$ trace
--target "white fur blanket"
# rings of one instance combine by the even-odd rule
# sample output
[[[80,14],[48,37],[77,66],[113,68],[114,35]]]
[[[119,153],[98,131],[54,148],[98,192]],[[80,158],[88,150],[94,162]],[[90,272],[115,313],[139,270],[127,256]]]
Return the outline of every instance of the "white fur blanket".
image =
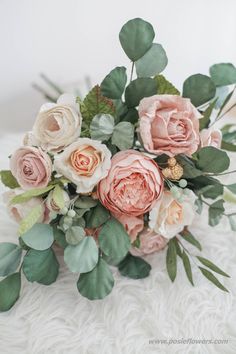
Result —
[[[231,279],[219,278],[231,292],[229,294],[222,292],[211,284],[193,267],[193,273],[196,286],[192,287],[187,280],[182,266],[179,262],[177,279],[173,285],[168,278],[165,267],[165,251],[147,258],[153,266],[150,277],[143,280],[133,280],[123,277],[114,269],[116,284],[111,294],[103,300],[91,302],[79,295],[76,288],[77,276],[70,273],[60,259],[61,266],[58,281],[49,287],[30,283],[24,280],[20,298],[14,307],[8,312],[0,314],[0,354],[130,354],[173,353],[200,354],[211,353],[232,354],[236,353],[236,312],[235,303],[236,281],[236,233],[231,232],[226,219],[217,228],[207,227],[207,216],[205,212],[195,222],[192,228],[193,233],[199,238],[203,246],[203,254],[214,262],[231,275]],[[1,201],[0,210],[0,241],[17,242],[17,226],[8,216]],[[1,137],[0,169],[8,167],[7,156],[20,144],[20,135],[6,135]],[[169,339],[181,342],[169,344],[157,341]],[[189,343],[195,340],[214,340],[210,343]],[[222,339],[229,342],[220,344],[215,342]]]

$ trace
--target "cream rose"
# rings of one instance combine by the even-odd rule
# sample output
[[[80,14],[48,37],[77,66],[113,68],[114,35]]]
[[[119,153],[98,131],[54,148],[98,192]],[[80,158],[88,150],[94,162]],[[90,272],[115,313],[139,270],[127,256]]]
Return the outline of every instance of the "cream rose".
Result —
[[[173,156],[182,153],[187,155],[191,155],[198,149],[199,143],[199,119],[201,116],[195,107],[191,103],[189,99],[174,95],[153,95],[155,96],[145,98],[140,101],[139,109],[140,125],[139,131],[142,143],[147,151],[156,155],[165,153],[170,156]]]
[[[76,99],[73,95],[67,94],[62,94],[55,105],[55,103],[47,103],[42,106],[34,124],[32,134],[28,134],[25,139],[25,142],[31,143],[35,142],[45,150],[53,152],[57,152],[63,150],[67,146],[74,142],[80,136],[82,120],[78,105],[76,103]]]
[[[216,148],[221,148],[222,134],[220,130],[214,130],[210,128],[208,129],[203,129],[200,133],[200,137],[201,147],[203,147],[212,146]]]
[[[153,230],[146,228],[140,233],[139,237],[140,243],[139,247],[133,247],[130,249],[130,253],[135,256],[141,256],[150,254],[161,250],[167,245],[168,241],[167,239],[153,231]]]
[[[87,138],[79,138],[78,140],[65,149],[62,153],[55,156],[54,165],[56,171],[67,178],[77,186],[77,193],[90,193],[102,178],[107,176],[109,170],[111,165],[111,153],[105,145],[98,141]]]
[[[161,199],[157,201],[154,207],[150,212],[149,217],[149,227],[157,233],[168,239],[173,237],[184,229],[185,226],[191,225],[195,216],[195,208],[194,204],[196,197],[194,193],[190,190],[188,195],[183,195],[183,200],[181,203],[174,199],[172,195],[169,191],[165,191],[163,194]]]
[[[35,188],[39,188],[46,187],[51,179],[52,167],[52,163],[50,158],[47,153],[46,153],[39,148],[29,146],[25,146],[20,148],[14,152],[10,159],[10,168],[13,175],[21,187],[26,190]]]
[[[37,221],[37,223],[49,223],[49,212],[47,208],[45,206],[43,199],[40,197],[33,197],[29,200],[23,203],[17,204],[11,204],[10,202],[15,196],[23,193],[24,192],[21,188],[16,188],[16,189],[8,191],[3,194],[3,200],[7,206],[7,209],[11,217],[18,223],[20,223],[30,212],[33,208],[40,204],[41,204],[42,208],[42,214]]]

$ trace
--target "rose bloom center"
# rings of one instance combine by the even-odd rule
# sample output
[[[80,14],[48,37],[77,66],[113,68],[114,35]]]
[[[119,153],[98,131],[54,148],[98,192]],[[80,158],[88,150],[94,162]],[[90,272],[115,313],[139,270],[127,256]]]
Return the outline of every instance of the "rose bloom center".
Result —
[[[71,153],[70,158],[70,163],[71,165],[78,175],[85,176],[92,176],[94,172],[101,162],[102,158],[101,156],[101,152],[97,151],[94,147],[87,145],[83,145]]]

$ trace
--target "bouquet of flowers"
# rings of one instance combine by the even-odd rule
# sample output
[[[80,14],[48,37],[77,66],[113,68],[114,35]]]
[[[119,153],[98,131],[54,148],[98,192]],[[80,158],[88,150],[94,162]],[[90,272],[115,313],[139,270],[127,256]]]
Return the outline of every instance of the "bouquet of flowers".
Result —
[[[166,53],[161,44],[153,42],[155,34],[152,25],[141,19],[137,18],[127,22],[122,28],[119,35],[121,46],[132,63],[130,79],[127,83],[126,67],[116,67],[105,77],[100,86],[95,86],[84,99],[68,94],[61,94],[57,101],[44,104],[40,109],[31,132],[27,133],[22,144],[10,157],[10,169],[1,171],[1,181],[11,189],[3,194],[10,215],[19,223],[17,244],[6,242],[0,243],[0,276],[5,277],[0,283],[0,311],[7,311],[19,298],[22,273],[28,281],[49,285],[57,280],[59,269],[59,263],[56,256],[59,247],[63,250],[65,263],[70,271],[78,274],[77,289],[81,295],[91,300],[103,298],[111,292],[115,281],[110,266],[117,267],[122,276],[139,279],[149,276],[151,266],[143,257],[166,248],[166,261],[167,273],[172,281],[176,279],[178,257],[183,264],[189,282],[194,285],[191,267],[192,259],[204,276],[222,290],[228,291],[215,275],[229,276],[211,261],[199,255],[192,255],[188,248],[188,242],[201,252],[201,245],[195,236],[188,229],[197,213],[201,213],[204,203],[208,207],[210,227],[217,225],[223,217],[227,217],[232,228],[236,232],[236,213],[227,213],[224,208],[224,191],[236,194],[236,184],[223,185],[217,177],[236,171],[229,171],[230,159],[224,149],[235,150],[234,140],[236,135],[232,125],[224,127],[223,132],[214,128],[214,124],[223,117],[225,105],[229,103],[234,90],[231,85],[236,84],[236,68],[231,64],[224,63],[213,65],[210,69],[210,76],[200,74],[192,75],[184,82],[182,94],[161,73],[167,65]],[[135,69],[137,78],[133,78]]]

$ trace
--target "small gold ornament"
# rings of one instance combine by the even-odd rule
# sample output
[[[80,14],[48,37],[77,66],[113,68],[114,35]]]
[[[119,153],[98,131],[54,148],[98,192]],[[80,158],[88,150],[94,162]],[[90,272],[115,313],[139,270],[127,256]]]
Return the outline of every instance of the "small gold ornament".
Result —
[[[183,177],[183,171],[184,173],[182,166],[177,163],[176,164],[175,166],[171,168],[171,176],[173,177],[170,177],[174,180],[178,180],[181,179],[182,175]]]
[[[163,173],[164,177],[168,179],[169,177],[170,179],[172,175],[171,170],[168,166],[166,169],[165,167],[162,171],[162,175]]]
[[[174,157],[170,157],[167,162],[169,167],[174,167],[177,163],[176,159]]]

